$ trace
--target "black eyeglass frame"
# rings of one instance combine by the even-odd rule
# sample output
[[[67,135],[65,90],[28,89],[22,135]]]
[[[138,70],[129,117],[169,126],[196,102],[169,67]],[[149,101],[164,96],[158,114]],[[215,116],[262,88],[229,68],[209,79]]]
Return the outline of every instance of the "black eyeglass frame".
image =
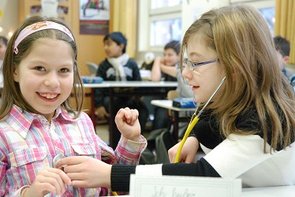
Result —
[[[183,61],[182,66],[184,70],[186,64],[187,66],[189,62],[190,66],[191,65],[189,69],[194,71],[196,69],[199,67],[203,66],[204,65],[210,64],[218,61],[218,59],[211,60],[195,63],[197,62],[193,62],[188,59],[189,58],[184,58]]]

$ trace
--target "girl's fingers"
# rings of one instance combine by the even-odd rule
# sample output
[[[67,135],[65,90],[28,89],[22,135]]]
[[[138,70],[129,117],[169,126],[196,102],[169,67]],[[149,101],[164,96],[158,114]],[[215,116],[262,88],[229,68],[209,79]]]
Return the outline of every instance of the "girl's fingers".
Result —
[[[45,191],[54,192],[58,194],[62,194],[66,189],[66,185],[70,184],[71,182],[70,178],[65,174],[62,170],[54,168],[49,168],[41,173],[38,177],[37,182],[39,182],[39,184],[43,185],[42,190]]]
[[[57,168],[61,168],[65,166],[76,165],[81,163],[87,158],[80,156],[72,156],[70,157],[66,157],[59,160],[56,165]]]
[[[139,114],[138,110],[134,109],[131,110],[132,116],[132,122],[135,122],[138,118]]]
[[[78,180],[74,180],[72,183],[73,186],[77,188],[82,188],[80,187],[85,188],[89,188],[90,187],[87,182],[87,181]]]
[[[67,175],[71,178],[72,182],[71,181],[72,185],[74,181],[81,180],[86,180],[84,179],[88,177],[84,176],[86,175],[82,173],[73,172],[71,173],[67,173]]]
[[[64,184],[69,185],[71,184],[71,181],[70,177],[63,171],[61,170],[57,173],[59,173],[60,177]]]
[[[49,172],[51,174],[48,174],[47,181],[56,188],[56,192],[57,194],[61,194],[65,189],[65,183],[64,183],[62,174],[64,174],[66,176],[68,176],[63,173],[65,172],[60,171],[62,170],[52,168]]]
[[[139,114],[138,110],[134,109],[125,108],[124,115],[125,121],[129,124],[131,124],[135,122],[138,118]]]
[[[51,175],[47,173],[40,176],[39,176],[37,181],[36,184],[37,189],[39,189],[43,192],[53,192],[58,194],[62,191],[62,187],[58,184],[55,178],[51,177]]]
[[[75,165],[70,165],[64,166],[64,170],[63,168],[64,171],[67,175],[72,172],[81,172],[81,168],[79,164],[73,164]]]

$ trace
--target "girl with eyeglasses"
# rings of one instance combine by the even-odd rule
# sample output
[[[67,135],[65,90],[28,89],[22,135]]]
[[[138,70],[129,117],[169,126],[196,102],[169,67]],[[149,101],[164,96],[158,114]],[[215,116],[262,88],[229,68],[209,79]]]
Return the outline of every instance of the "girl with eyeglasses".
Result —
[[[188,157],[193,158],[196,153],[195,148],[199,143],[206,155],[195,163],[180,163],[132,166],[116,165],[109,165],[87,157],[75,157],[63,159],[59,165],[66,165],[64,169],[76,187],[86,187],[107,186],[118,191],[128,191],[130,174],[171,175],[198,176],[229,178],[240,178],[244,187],[277,186],[295,184],[295,142],[295,95],[287,81],[282,79],[279,63],[271,34],[264,19],[256,9],[246,6],[228,6],[206,12],[197,20],[193,23],[185,33],[182,44],[182,58],[187,57],[184,62],[182,73],[194,92],[195,100],[199,103],[206,103],[219,86],[220,88],[199,117],[198,122],[193,129],[193,133],[184,144],[180,158],[183,162]],[[170,157],[174,157],[173,150]],[[141,129],[137,126],[132,129]],[[92,167],[87,169],[87,165]]]

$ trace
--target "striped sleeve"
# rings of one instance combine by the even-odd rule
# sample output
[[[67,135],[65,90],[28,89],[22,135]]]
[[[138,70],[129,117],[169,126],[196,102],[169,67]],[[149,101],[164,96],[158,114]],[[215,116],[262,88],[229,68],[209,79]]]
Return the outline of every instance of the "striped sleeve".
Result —
[[[142,136],[141,135],[139,141],[135,141],[129,140],[122,136],[121,137],[117,147],[116,148],[115,153],[118,160],[118,163],[123,164],[138,164],[141,154],[146,147],[147,146],[147,142],[145,138]]]

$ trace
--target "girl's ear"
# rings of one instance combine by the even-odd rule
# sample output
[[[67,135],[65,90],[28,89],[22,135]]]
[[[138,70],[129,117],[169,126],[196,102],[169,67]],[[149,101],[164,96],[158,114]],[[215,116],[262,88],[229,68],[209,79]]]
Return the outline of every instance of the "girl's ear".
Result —
[[[17,68],[16,67],[13,74],[14,80],[15,82],[19,82],[19,69]]]

